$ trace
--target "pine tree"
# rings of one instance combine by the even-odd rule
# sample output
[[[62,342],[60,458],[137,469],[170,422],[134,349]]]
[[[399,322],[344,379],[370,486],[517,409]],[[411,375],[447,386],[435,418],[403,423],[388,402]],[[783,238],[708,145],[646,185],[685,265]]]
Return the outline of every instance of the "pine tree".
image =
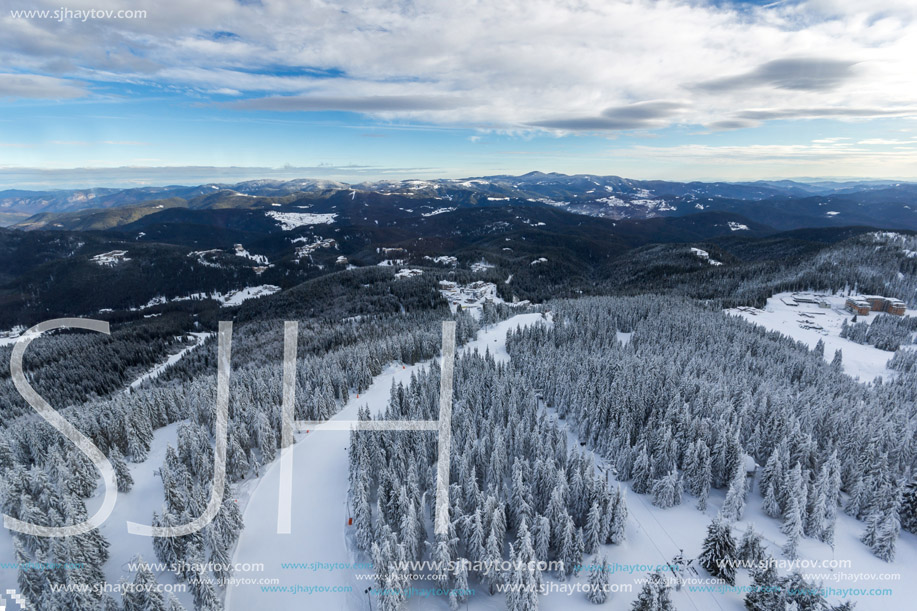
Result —
[[[488,586],[489,594],[493,595],[497,587],[503,583],[503,576],[499,567],[503,559],[502,554],[502,540],[497,537],[496,532],[492,529],[487,541],[485,553],[485,564],[484,581]]]
[[[777,501],[773,483],[767,486],[763,504],[763,512],[770,517],[775,518],[781,517],[781,513],[778,501]]]
[[[593,502],[588,514],[587,523],[584,532],[584,549],[586,554],[595,554],[598,550],[599,545],[601,544],[602,518],[598,502]]]
[[[669,598],[668,589],[663,579],[658,572],[649,574],[649,578],[631,607],[632,611],[674,611],[674,606]]]
[[[762,542],[762,536],[756,533],[751,523],[749,524],[738,545],[737,554],[738,559],[745,563],[756,564],[763,560],[766,554]]]
[[[568,517],[567,522],[562,535],[560,547],[558,551],[558,558],[563,564],[563,570],[557,577],[562,581],[572,574],[580,559],[577,553],[575,526],[572,518]]]
[[[167,611],[186,611],[184,607],[178,600],[175,596],[170,594],[167,603]]]
[[[917,479],[913,479],[903,488],[900,510],[901,527],[909,532],[917,534]]]
[[[124,611],[166,611],[165,602],[157,587],[157,580],[141,556],[136,556],[135,561],[139,567],[133,582],[133,586],[123,596],[123,603]]]
[[[598,556],[594,556],[591,563],[588,581],[589,587],[587,594],[589,600],[594,604],[602,604],[606,602],[608,595],[609,578],[607,557],[603,557],[600,562]]]
[[[823,358],[825,353],[825,345],[823,340],[819,339],[816,345],[813,349],[813,354]]]
[[[715,518],[708,527],[699,561],[700,565],[713,576],[721,578],[730,585],[734,585],[735,579],[735,565],[737,558],[736,545],[731,533],[731,529],[728,523]]]
[[[134,482],[129,469],[123,456],[115,445],[111,450],[109,458],[115,471],[117,488],[118,492],[125,493],[130,491]]]
[[[749,590],[745,598],[745,606],[748,611],[773,611],[778,608],[786,611],[784,594],[779,587],[779,576],[774,562],[768,557],[758,568],[752,569],[753,586]]]
[[[615,500],[610,519],[608,542],[614,544],[621,544],[626,538],[626,526],[628,511],[626,501],[626,491],[622,487],[618,486],[616,490]]]
[[[452,558],[450,547],[447,535],[440,534],[436,536],[436,541],[433,546],[432,557],[438,572],[439,581],[445,584],[450,576],[448,571]]]
[[[454,581],[453,592],[455,592],[455,601],[459,604],[464,603],[468,598],[470,592],[468,578],[468,561],[463,558],[458,558],[453,575]]]
[[[509,585],[506,595],[506,611],[538,611],[538,582],[533,572],[529,568],[525,560],[521,560],[524,556],[515,552],[512,545],[510,545],[510,559],[512,563],[512,568],[510,572]],[[525,536],[528,537],[528,530],[523,519],[521,528],[525,529]]]
[[[885,511],[873,513],[867,522],[867,529],[862,539],[876,556],[887,562],[891,562],[895,559],[896,547],[896,542],[900,532],[900,523],[897,509],[895,505],[891,505]]]
[[[517,541],[519,547],[518,551],[511,551],[512,567],[510,581],[511,591],[507,593],[507,611],[537,611],[540,581],[540,574],[534,562],[534,552],[526,522],[523,518],[520,526]]]
[[[360,485],[355,492],[356,496],[354,503],[354,512],[355,536],[358,546],[365,551],[369,551],[372,545],[373,537],[372,511],[369,500],[368,491],[365,486]]]
[[[550,556],[550,538],[551,530],[550,523],[547,517],[543,516],[536,516],[536,526],[534,534],[535,548],[535,552],[537,557],[542,560],[547,560]]]
[[[711,460],[709,449],[704,441],[701,440],[697,442],[693,464],[693,471],[690,475],[690,491],[697,499],[697,508],[701,511],[705,511],[707,506],[707,502],[712,481]]]
[[[483,524],[481,517],[480,509],[476,508],[470,522],[470,532],[467,538],[466,546],[468,551],[469,559],[476,562],[483,558],[484,554],[485,537],[484,533]]]
[[[761,477],[759,481],[759,490],[762,495],[766,495],[768,490],[771,489],[776,498],[781,483],[783,479],[783,472],[784,470],[779,449],[775,447],[771,453],[762,471]]]
[[[647,452],[646,443],[641,448],[634,463],[633,472],[633,481],[632,485],[634,492],[641,494],[649,492],[651,484],[652,470],[650,463],[650,458]]]
[[[681,477],[674,467],[668,474],[657,480],[653,484],[652,490],[653,494],[653,504],[664,509],[680,504],[682,499],[683,487]]]
[[[782,549],[783,553],[790,559],[796,559],[798,543],[803,531],[802,515],[797,498],[794,494],[789,499],[787,508],[781,528],[781,532],[787,536],[787,540]]]
[[[740,461],[731,479],[724,504],[721,511],[722,518],[730,522],[741,520],[745,507],[745,502],[747,479],[746,473],[744,467]]]

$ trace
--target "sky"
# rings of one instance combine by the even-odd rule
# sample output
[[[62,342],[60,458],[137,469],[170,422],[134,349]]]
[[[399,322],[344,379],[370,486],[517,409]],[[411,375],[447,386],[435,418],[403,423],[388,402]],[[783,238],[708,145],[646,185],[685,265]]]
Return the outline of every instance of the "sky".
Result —
[[[332,2],[309,0],[0,0],[0,189],[175,184],[269,178],[315,177],[356,182],[379,179],[482,176],[537,170],[676,180],[746,180],[787,178],[848,178],[917,179],[917,3],[913,0],[795,0],[773,1],[687,0],[347,0]]]

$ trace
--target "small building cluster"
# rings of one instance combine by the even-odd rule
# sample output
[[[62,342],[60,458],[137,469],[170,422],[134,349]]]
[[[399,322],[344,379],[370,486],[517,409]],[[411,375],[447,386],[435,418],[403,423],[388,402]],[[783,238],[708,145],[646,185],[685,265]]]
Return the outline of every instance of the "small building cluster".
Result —
[[[405,278],[418,276],[422,275],[423,271],[419,269],[407,268],[401,268],[395,275],[396,278]]]
[[[859,315],[867,315],[871,312],[884,312],[895,315],[904,316],[906,309],[906,305],[903,301],[899,299],[873,295],[865,296],[851,296],[846,299],[845,308]]]
[[[821,308],[826,309],[831,307],[824,295],[809,295],[805,294],[801,295],[794,294],[792,297],[793,303],[797,305],[804,304],[816,305]]]
[[[7,339],[18,338],[27,329],[23,326],[20,325],[13,327],[10,331],[0,330],[0,339]]]

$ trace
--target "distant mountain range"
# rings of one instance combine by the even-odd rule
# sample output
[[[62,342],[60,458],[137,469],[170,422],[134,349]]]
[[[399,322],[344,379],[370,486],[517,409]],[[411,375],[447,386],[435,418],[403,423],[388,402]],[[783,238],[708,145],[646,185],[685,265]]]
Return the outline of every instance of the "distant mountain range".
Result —
[[[332,214],[352,225],[392,226],[466,208],[519,206],[561,209],[572,213],[617,221],[690,216],[706,211],[733,214],[733,231],[754,225],[760,231],[781,231],[805,228],[863,225],[884,228],[917,230],[917,184],[885,181],[835,182],[760,181],[754,182],[679,182],[634,180],[619,177],[532,172],[521,176],[502,175],[463,179],[383,181],[348,184],[324,180],[302,179],[287,181],[259,180],[236,183],[115,189],[107,188],[37,192],[17,190],[0,191],[0,224],[22,229],[95,230],[120,230],[180,221],[249,231],[249,222],[267,223],[264,211]],[[239,214],[214,212],[220,210],[236,210]]]
[[[560,295],[590,294],[611,286],[633,291],[679,283],[698,294],[711,281],[740,284],[765,274],[794,286],[781,270],[836,244],[840,254],[849,241],[883,228],[907,235],[917,229],[917,184],[805,184],[788,181],[751,183],[677,183],[594,176],[532,173],[461,180],[387,181],[354,185],[316,180],[271,181],[115,190],[0,193],[0,207],[17,218],[12,228],[0,228],[0,331],[54,316],[98,314],[112,309],[117,320],[157,314],[162,303],[201,316],[216,316],[222,303],[203,304],[192,295],[223,295],[259,287],[286,289],[332,275],[340,281],[362,284],[402,272],[458,281],[486,280],[502,286],[507,298],[543,300]],[[913,277],[917,256],[899,246],[895,252],[897,282]],[[760,294],[735,295],[736,304],[757,303]],[[857,256],[872,252],[860,243]],[[863,285],[880,286],[864,277]]]

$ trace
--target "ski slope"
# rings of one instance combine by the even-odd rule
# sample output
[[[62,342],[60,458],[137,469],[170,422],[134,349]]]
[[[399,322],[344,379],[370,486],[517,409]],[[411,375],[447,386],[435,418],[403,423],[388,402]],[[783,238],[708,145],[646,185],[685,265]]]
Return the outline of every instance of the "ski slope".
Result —
[[[285,535],[276,534],[279,484],[279,460],[265,467],[244,508],[245,527],[235,550],[233,562],[264,563],[264,577],[279,577],[281,586],[322,586],[330,589],[351,588],[350,592],[332,591],[312,593],[263,592],[259,584],[229,585],[225,601],[227,610],[270,609],[274,611],[312,609],[366,609],[369,605],[364,589],[375,584],[370,580],[358,580],[356,574],[372,574],[372,570],[283,570],[280,563],[339,563],[368,562],[367,558],[354,557],[355,546],[347,542],[353,531],[347,524],[348,458],[349,431],[323,431],[319,429],[298,435],[293,452],[292,533]],[[366,404],[373,415],[384,412],[392,384],[408,384],[411,376],[430,362],[411,365],[391,364],[377,377],[367,391],[352,398],[331,420],[356,420],[359,408]],[[522,314],[478,332],[476,339],[462,347],[461,351],[489,350],[498,361],[508,361],[504,338],[509,329],[530,324],[541,318],[541,314]],[[445,599],[438,601],[445,608]]]
[[[195,343],[184,348],[179,352],[168,357],[166,361],[156,366],[133,381],[125,391],[129,393],[130,391],[138,389],[145,381],[157,378],[160,375],[166,370],[177,363],[190,352],[203,344],[213,333],[203,332],[196,332],[189,334],[195,337]]]
[[[100,527],[100,532],[110,543],[110,557],[103,567],[107,584],[116,584],[123,577],[132,583],[134,576],[127,565],[140,555],[145,563],[158,563],[152,544],[152,538],[127,533],[127,521],[150,525],[153,511],[160,511],[164,503],[164,490],[158,470],[164,461],[167,446],[177,447],[178,429],[182,422],[176,422],[154,431],[154,436],[147,459],[140,463],[128,463],[134,484],[129,493],[118,493],[116,505],[111,515]],[[180,582],[171,571],[153,571],[159,583],[170,589]],[[193,609],[193,599],[190,591],[183,592],[184,587],[180,585],[171,592],[187,609]],[[92,498],[87,501],[88,514],[94,513],[102,498],[101,486]],[[163,593],[165,599],[169,594]]]

